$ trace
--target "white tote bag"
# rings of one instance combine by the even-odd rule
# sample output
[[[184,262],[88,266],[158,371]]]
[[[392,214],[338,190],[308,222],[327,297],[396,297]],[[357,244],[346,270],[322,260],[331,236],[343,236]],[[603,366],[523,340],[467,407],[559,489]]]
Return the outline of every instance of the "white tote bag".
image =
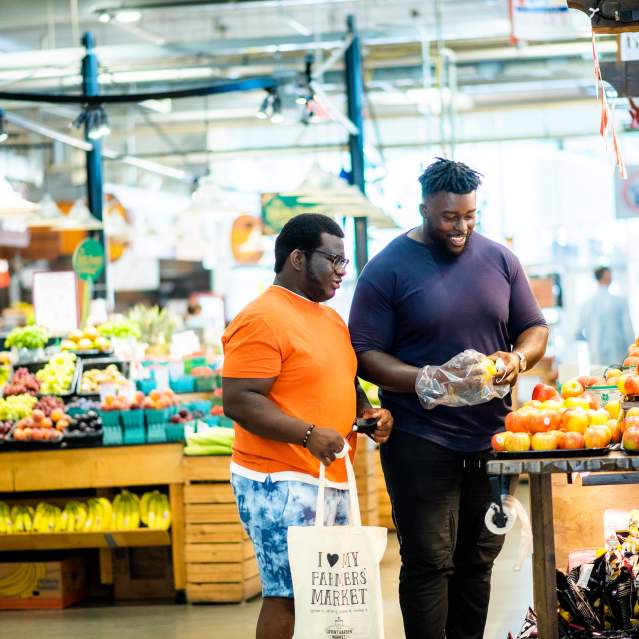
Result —
[[[346,446],[339,456],[345,456],[350,496],[350,526],[324,526],[324,509],[325,467],[321,463],[315,526],[288,527],[288,551],[294,591],[295,617],[294,639],[384,639],[382,599],[379,565],[385,550],[387,541],[387,529],[382,527],[362,526],[354,472]]]

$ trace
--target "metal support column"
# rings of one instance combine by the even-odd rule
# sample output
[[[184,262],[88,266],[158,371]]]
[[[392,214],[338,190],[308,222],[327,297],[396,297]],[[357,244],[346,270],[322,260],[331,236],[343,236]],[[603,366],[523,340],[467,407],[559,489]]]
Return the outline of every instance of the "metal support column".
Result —
[[[356,186],[365,194],[365,173],[363,117],[362,111],[363,93],[362,66],[360,44],[360,39],[356,27],[354,15],[348,15],[347,20],[347,28],[352,40],[345,52],[344,59],[348,117],[358,129],[358,134],[349,134],[349,149],[351,166],[350,177],[350,183]],[[355,263],[358,275],[368,260],[367,217],[355,217],[354,221],[355,229]]]
[[[87,196],[89,210],[98,220],[103,221],[103,168],[102,143],[100,139],[90,139],[89,133],[88,119],[85,123],[84,136],[86,141],[92,143],[92,150],[86,152]],[[98,60],[94,50],[95,40],[91,32],[85,32],[82,39],[82,43],[86,50],[86,54],[82,60],[81,66],[83,94],[92,96],[99,95],[98,69]],[[104,299],[111,303],[108,285],[108,250],[107,241],[103,230],[90,232],[92,236],[103,245],[106,264],[105,268],[97,281],[93,284],[93,297]]]

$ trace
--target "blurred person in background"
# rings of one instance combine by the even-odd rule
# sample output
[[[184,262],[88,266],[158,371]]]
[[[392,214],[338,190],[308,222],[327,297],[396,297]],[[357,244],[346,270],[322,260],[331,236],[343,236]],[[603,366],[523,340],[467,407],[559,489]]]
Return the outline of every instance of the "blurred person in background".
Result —
[[[586,302],[582,308],[577,333],[577,340],[587,340],[589,348],[590,360],[591,365],[617,366],[621,364],[626,357],[628,345],[634,342],[635,336],[627,301],[623,298],[610,293],[609,288],[612,281],[612,277],[610,269],[606,267],[599,267],[593,272],[598,284],[598,289],[594,296]]]

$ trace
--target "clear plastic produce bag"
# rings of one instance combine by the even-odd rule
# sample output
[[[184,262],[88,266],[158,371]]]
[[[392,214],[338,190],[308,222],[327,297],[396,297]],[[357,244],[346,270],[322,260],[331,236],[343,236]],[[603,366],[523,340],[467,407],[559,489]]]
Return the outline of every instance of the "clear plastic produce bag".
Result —
[[[494,377],[505,367],[501,360],[494,362],[483,354],[469,348],[458,354],[441,366],[426,366],[421,369],[418,375],[415,386],[417,394],[423,407],[427,409],[431,409],[439,405],[454,407],[469,406],[484,403],[496,398],[503,398],[510,390],[509,385],[494,385]]]

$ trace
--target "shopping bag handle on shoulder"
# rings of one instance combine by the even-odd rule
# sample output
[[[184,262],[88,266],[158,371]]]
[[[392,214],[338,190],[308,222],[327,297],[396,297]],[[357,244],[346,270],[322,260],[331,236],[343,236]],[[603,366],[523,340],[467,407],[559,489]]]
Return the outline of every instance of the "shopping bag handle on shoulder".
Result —
[[[350,526],[362,527],[358,494],[354,470],[350,457],[348,453],[350,449],[348,442],[344,441],[344,447],[340,452],[336,454],[336,459],[344,458],[347,474],[350,497]],[[324,516],[325,502],[324,497],[326,482],[326,473],[324,464],[320,462],[319,481],[315,523],[315,527],[324,527]]]

